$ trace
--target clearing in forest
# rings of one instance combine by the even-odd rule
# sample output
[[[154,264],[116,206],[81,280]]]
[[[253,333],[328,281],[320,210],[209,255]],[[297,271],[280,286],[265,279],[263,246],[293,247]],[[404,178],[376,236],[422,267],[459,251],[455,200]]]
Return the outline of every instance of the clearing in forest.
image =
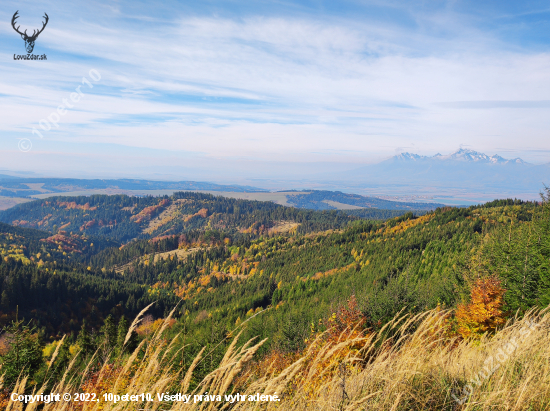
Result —
[[[174,219],[178,214],[178,206],[188,201],[185,199],[179,199],[171,202],[169,206],[156,217],[150,220],[148,226],[144,229],[144,233],[151,234],[157,229],[163,225]]]

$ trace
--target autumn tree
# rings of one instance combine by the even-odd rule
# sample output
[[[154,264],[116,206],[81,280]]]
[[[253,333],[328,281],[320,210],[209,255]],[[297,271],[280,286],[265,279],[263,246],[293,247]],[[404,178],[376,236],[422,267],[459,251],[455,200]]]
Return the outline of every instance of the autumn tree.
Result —
[[[459,334],[464,338],[478,338],[483,334],[487,332],[493,332],[500,326],[505,325],[507,313],[503,312],[505,290],[501,284],[501,280],[494,276],[485,278],[481,278],[476,281],[471,291],[471,302],[459,304],[456,311],[455,317],[458,327]]]

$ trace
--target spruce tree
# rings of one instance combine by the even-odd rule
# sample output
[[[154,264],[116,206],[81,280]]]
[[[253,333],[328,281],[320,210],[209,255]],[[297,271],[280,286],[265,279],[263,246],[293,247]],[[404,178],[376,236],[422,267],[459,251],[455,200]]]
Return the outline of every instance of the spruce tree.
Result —
[[[1,368],[4,380],[4,387],[8,387],[15,383],[20,376],[33,376],[43,363],[42,349],[40,336],[35,327],[16,319],[8,326],[4,330],[10,346],[9,351],[1,357]]]
[[[86,356],[90,354],[94,351],[94,347],[92,341],[92,339],[86,328],[87,328],[87,324],[84,318],[82,326],[77,338],[77,344],[79,347],[83,356]]]
[[[105,320],[103,326],[101,327],[100,334],[102,340],[101,343],[105,345],[105,348],[110,349],[114,348],[116,346],[117,338],[117,328],[114,319],[110,313]]]
[[[129,323],[125,316],[122,316],[119,322],[117,329],[117,345],[116,343],[117,352],[119,355],[125,352],[130,352],[134,350],[137,345],[137,335],[134,330],[131,335],[129,340],[125,343],[126,336],[128,332],[129,328]]]

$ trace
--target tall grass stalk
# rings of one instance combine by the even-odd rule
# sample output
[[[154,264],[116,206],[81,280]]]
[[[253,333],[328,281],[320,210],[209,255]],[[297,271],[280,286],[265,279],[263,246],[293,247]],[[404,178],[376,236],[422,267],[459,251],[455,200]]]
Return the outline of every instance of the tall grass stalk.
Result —
[[[550,410],[550,315],[548,309],[540,311],[532,310],[522,318],[513,318],[493,336],[485,336],[479,341],[449,339],[442,330],[445,316],[437,309],[415,316],[399,316],[377,333],[338,342],[336,346],[318,350],[315,358],[306,359],[307,354],[283,370],[277,372],[268,369],[261,375],[255,375],[243,380],[237,378],[264,342],[251,340],[242,345],[238,343],[240,334],[235,337],[218,366],[200,382],[192,383],[194,369],[202,358],[204,348],[185,371],[170,366],[181,352],[173,348],[162,336],[166,327],[162,327],[146,342],[142,342],[132,355],[112,364],[106,363],[95,371],[93,366],[87,367],[88,377],[95,372],[94,389],[115,394],[170,393],[219,395],[239,393],[248,395],[277,393],[282,399],[277,402],[203,402],[186,404],[181,402],[118,402],[50,403],[43,406],[44,411],[80,410],[84,411],[147,410],[301,410],[305,411],[346,410],[532,410]],[[345,372],[333,372],[331,378],[319,387],[315,380],[324,371],[316,368],[336,352],[352,345],[357,347],[358,341],[363,345],[360,351],[341,358],[342,362],[354,365]],[[71,372],[74,360],[60,382],[56,383],[53,392],[82,392],[82,375]],[[27,380],[23,377],[16,385],[15,392],[24,393]],[[9,402],[7,411],[23,410],[22,404]],[[309,385],[318,387],[312,397],[305,388]],[[28,405],[25,411],[38,409],[35,405]],[[44,392],[44,386],[34,394]],[[237,379],[241,386],[234,386]]]

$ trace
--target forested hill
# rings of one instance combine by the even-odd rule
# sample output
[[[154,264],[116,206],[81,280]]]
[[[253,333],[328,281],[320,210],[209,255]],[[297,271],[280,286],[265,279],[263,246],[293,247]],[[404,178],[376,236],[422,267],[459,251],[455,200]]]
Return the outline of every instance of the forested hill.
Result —
[[[316,212],[251,201],[233,200],[190,193],[160,198],[132,198],[124,196],[101,196],[47,199],[8,210],[2,217],[19,225],[0,224],[0,358],[6,389],[0,391],[0,405],[21,375],[29,375],[30,393],[49,381],[60,381],[70,367],[75,378],[91,366],[90,381],[97,380],[97,372],[105,363],[109,370],[125,369],[114,358],[126,358],[135,347],[157,346],[175,354],[174,361],[162,366],[181,375],[194,363],[194,384],[198,384],[218,366],[235,336],[243,343],[254,337],[263,342],[249,371],[267,368],[283,360],[300,361],[317,345],[317,336],[328,335],[339,345],[343,330],[352,330],[353,345],[361,335],[384,334],[385,341],[375,340],[384,354],[402,341],[389,324],[398,313],[424,318],[427,308],[445,317],[429,317],[444,325],[443,330],[468,338],[469,333],[484,339],[512,316],[550,305],[550,189],[541,203],[504,200],[467,208],[440,208],[420,216],[411,212],[385,221],[363,220],[338,211]],[[148,306],[147,315],[134,331],[128,333],[130,320]],[[438,334],[430,334],[425,346],[441,341]],[[447,311],[441,308],[456,308],[454,317],[447,322]],[[335,346],[319,346],[323,353],[331,352]],[[155,335],[159,329],[165,330],[160,342]],[[321,371],[335,372],[332,364]],[[25,345],[15,345],[15,335]],[[134,239],[121,245],[120,238]],[[194,362],[202,353],[204,361]],[[415,356],[419,345],[414,343]]]
[[[550,274],[547,267],[550,256],[550,207],[510,200],[495,202],[480,207],[439,209],[432,213],[416,218],[412,213],[384,222],[357,222],[342,231],[294,236],[266,236],[257,240],[234,243],[230,241],[193,256],[184,263],[175,255],[167,254],[156,262],[152,257],[135,261],[126,268],[125,276],[128,280],[148,283],[156,296],[176,295],[182,299],[182,312],[189,313],[181,318],[189,333],[206,345],[213,326],[221,335],[260,311],[267,309],[260,317],[249,319],[247,337],[269,338],[269,345],[292,351],[301,348],[310,332],[311,325],[328,316],[350,296],[354,296],[366,318],[365,327],[379,328],[402,309],[416,313],[441,304],[451,308],[468,296],[470,286],[479,276],[498,275],[506,288],[505,307],[515,312],[550,303]],[[105,254],[107,250],[97,256],[96,264],[110,264],[114,256]]]
[[[18,310],[20,318],[33,319],[43,330],[48,337],[64,330],[76,330],[85,318],[91,327],[98,329],[102,324],[105,317],[110,313],[120,316],[124,311],[127,315],[136,314],[140,309],[156,300],[147,294],[147,289],[142,284],[122,281],[122,277],[101,267],[91,266],[87,263],[92,256],[106,249],[118,249],[120,244],[104,238],[75,234],[60,233],[52,234],[47,232],[0,223],[0,327],[7,325]],[[158,302],[152,310],[160,316],[177,302],[177,297],[167,297]],[[130,306],[126,311],[120,304],[130,300]]]
[[[82,232],[54,235],[31,229],[1,225],[2,258],[0,268],[0,321],[4,323],[13,318],[17,306],[22,317],[36,319],[47,335],[79,330],[84,318],[96,329],[108,314],[131,317],[151,302],[156,302],[150,313],[161,317],[180,301],[179,311],[194,319],[187,330],[201,340],[205,317],[225,332],[258,310],[270,308],[260,322],[251,321],[251,331],[270,338],[273,344],[299,344],[311,321],[329,311],[333,305],[354,294],[369,316],[370,325],[381,324],[403,307],[414,310],[432,307],[439,303],[453,305],[467,287],[464,276],[475,257],[477,262],[492,238],[502,230],[521,241],[540,205],[505,200],[484,206],[459,209],[446,208],[418,217],[411,213],[383,222],[346,219],[346,226],[338,230],[302,233],[297,230],[268,231],[251,235],[235,230],[236,223],[254,221],[250,216],[258,210],[242,208],[216,230],[205,228],[134,241],[121,247]],[[98,196],[93,198],[83,198],[63,210],[76,214],[97,206],[99,210],[115,197]],[[135,208],[130,216],[141,216],[146,208],[165,199],[139,199],[120,196],[124,207]],[[548,289],[537,286],[528,298],[531,304],[549,297]],[[283,212],[289,209],[269,204],[263,214]],[[338,222],[339,213],[316,213],[316,216],[330,216]],[[310,215],[301,210],[294,210],[296,216]],[[508,284],[512,286],[517,279],[510,277]],[[289,334],[288,327],[294,327],[298,331]],[[532,278],[529,285],[540,281]],[[79,246],[69,247],[68,241]],[[200,215],[192,218],[208,219]]]
[[[0,253],[3,259],[13,258],[24,263],[35,262],[40,266],[47,262],[52,262],[56,261],[61,264],[66,260],[71,260],[75,262],[84,262],[92,256],[105,249],[118,246],[118,243],[101,237],[94,237],[78,234],[69,235],[65,232],[57,234],[53,234],[38,230],[13,226],[4,223],[0,223]]]
[[[243,200],[190,192],[179,192],[169,197],[131,197],[124,195],[99,195],[71,197],[54,197],[18,205],[0,213],[0,221],[16,226],[40,229],[52,233],[69,233],[104,237],[124,243],[137,238],[150,238],[178,234],[195,230],[215,230],[227,233],[254,236],[277,232],[295,231],[301,233],[343,228],[351,221],[361,218],[368,219],[384,219],[404,214],[405,210],[379,210],[375,209],[363,210],[357,216],[341,211],[314,211],[286,207],[270,202]]]

